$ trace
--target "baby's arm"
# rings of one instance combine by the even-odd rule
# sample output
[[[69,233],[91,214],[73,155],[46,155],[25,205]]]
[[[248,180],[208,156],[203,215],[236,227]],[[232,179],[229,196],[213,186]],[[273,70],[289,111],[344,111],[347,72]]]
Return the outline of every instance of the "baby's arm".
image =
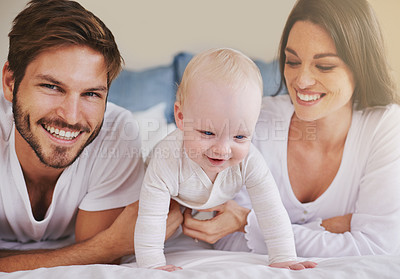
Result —
[[[262,232],[269,252],[269,260],[270,264],[282,262],[293,262],[297,261],[296,251],[295,250],[294,237],[289,217],[280,199],[279,192],[271,175],[265,176],[263,182],[255,185],[246,182],[247,189]]]
[[[178,270],[182,270],[182,268],[181,267],[177,267],[173,265],[164,265],[166,266],[161,266],[154,269],[162,270],[166,271],[171,272]]]
[[[135,248],[136,260],[138,267],[152,268],[166,266],[166,261],[163,250],[166,231],[166,220],[169,209],[170,197],[170,190],[167,186],[167,182],[157,173],[158,168],[155,164],[161,162],[155,162],[158,160],[152,160],[147,169],[140,194],[138,217],[135,230]]]
[[[278,268],[284,268],[294,270],[302,270],[306,268],[313,268],[317,266],[317,263],[310,261],[301,262],[293,261],[289,261],[285,262],[281,262],[273,263],[268,266]]]
[[[269,260],[270,266],[275,267],[298,269],[303,269],[309,267],[314,267],[315,265],[308,263],[299,263],[297,260],[294,237],[290,220],[286,210],[281,200],[277,186],[273,177],[261,154],[256,150],[253,149],[249,155],[246,167],[245,183],[253,207],[263,234],[264,240],[268,248]]]
[[[170,198],[169,193],[154,188],[143,183],[140,196],[138,218],[136,224],[134,240],[135,242],[135,249],[136,259],[138,267],[152,268],[166,265],[165,257],[163,252],[166,229],[166,218],[168,211]]]
[[[295,270],[301,270],[307,268],[313,268],[318,265],[314,262],[309,261],[303,262],[297,261],[294,242],[294,238],[290,220],[280,198],[277,188],[278,196],[272,188],[268,191],[252,189],[254,192],[250,196],[257,218],[259,221],[269,253],[269,266],[277,268],[285,268]],[[277,185],[263,185],[263,189],[274,187],[275,189]]]

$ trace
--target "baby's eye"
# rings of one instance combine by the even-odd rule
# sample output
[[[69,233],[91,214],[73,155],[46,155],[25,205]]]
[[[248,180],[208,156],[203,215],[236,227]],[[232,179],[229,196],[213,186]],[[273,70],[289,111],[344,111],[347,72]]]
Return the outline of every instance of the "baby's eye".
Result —
[[[247,138],[247,137],[243,135],[238,135],[234,137],[236,138],[234,139],[243,140]]]
[[[208,131],[200,131],[205,135],[210,136],[214,135],[212,132]]]

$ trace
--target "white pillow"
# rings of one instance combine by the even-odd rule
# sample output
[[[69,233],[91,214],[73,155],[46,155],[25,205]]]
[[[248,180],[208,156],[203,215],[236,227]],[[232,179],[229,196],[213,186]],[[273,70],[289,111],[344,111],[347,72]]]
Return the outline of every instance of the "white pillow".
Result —
[[[142,111],[133,112],[132,114],[133,118],[137,121],[139,126],[142,145],[142,154],[144,161],[154,146],[170,132],[176,128],[175,124],[168,124],[166,119],[165,114],[166,103],[160,103],[154,106],[153,106],[146,110]]]

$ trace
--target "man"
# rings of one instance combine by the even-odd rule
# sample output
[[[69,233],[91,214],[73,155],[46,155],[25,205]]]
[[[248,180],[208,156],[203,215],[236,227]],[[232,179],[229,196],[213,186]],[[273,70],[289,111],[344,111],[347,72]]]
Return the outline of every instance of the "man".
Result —
[[[129,112],[106,102],[109,86],[121,69],[121,57],[111,32],[100,19],[75,2],[66,0],[33,0],[15,19],[11,32],[8,59],[4,66],[2,79],[4,96],[0,97],[0,178],[0,271],[10,271],[64,265],[104,263],[111,263],[126,255],[134,253],[133,235],[137,214],[137,201],[144,172],[137,127],[132,120]],[[182,220],[182,216],[178,213],[169,222],[168,236],[172,234]]]

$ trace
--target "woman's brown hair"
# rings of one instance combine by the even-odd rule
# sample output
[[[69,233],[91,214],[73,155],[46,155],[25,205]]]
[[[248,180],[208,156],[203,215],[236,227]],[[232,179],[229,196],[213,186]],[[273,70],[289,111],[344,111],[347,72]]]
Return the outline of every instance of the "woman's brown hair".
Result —
[[[329,33],[335,44],[338,56],[346,63],[352,72],[355,78],[356,85],[353,97],[353,101],[358,109],[374,106],[385,105],[392,103],[400,103],[395,84],[388,65],[382,33],[375,14],[372,8],[366,0],[298,0],[292,10],[288,18],[282,34],[279,51],[279,59],[281,76],[284,77],[284,71],[286,58],[285,50],[290,32],[294,24],[298,21],[309,21],[322,27]],[[281,87],[286,83],[283,77]]]

